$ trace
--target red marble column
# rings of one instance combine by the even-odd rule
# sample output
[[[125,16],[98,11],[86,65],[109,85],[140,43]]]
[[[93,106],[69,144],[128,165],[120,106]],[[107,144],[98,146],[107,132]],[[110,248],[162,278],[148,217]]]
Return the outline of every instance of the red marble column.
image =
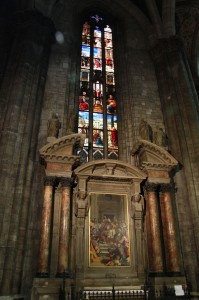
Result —
[[[148,253],[149,267],[149,271],[152,272],[163,272],[163,263],[162,248],[161,244],[160,223],[159,216],[157,193],[157,185],[153,183],[148,183],[145,185],[146,203],[146,215],[147,237]]]
[[[47,277],[49,272],[49,263],[50,243],[50,234],[51,230],[52,214],[52,206],[53,190],[53,186],[55,181],[55,177],[46,177],[45,180],[44,203],[43,201],[42,218],[41,235],[40,244],[39,255],[38,264],[37,275],[43,277]]]
[[[179,255],[176,238],[176,233],[174,220],[174,216],[171,198],[171,194],[170,192],[171,188],[171,184],[161,184],[160,188],[160,192],[161,212],[162,218],[163,232],[165,248],[166,264],[167,272],[180,272]]]
[[[71,184],[72,182],[70,178],[63,178],[61,179],[62,189],[61,212],[60,222],[59,241],[58,259],[57,276],[67,276],[68,270],[68,266],[69,256],[68,258],[69,252],[69,241],[70,211],[70,196]]]

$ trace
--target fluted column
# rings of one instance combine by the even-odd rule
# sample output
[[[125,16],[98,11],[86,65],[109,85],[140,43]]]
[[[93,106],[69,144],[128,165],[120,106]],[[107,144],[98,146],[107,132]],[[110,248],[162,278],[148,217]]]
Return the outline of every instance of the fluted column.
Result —
[[[67,276],[68,272],[69,254],[69,240],[70,220],[70,195],[72,180],[69,178],[62,178],[61,180],[62,190],[61,211],[60,223],[59,240],[58,261],[57,276]]]
[[[37,275],[43,277],[47,277],[49,273],[49,263],[50,243],[51,224],[52,222],[52,208],[53,192],[53,188],[55,181],[55,177],[46,177],[45,180],[44,203],[43,201],[42,218],[41,234],[40,245],[39,253],[38,266],[38,270]]]
[[[146,215],[147,235],[148,253],[149,267],[149,271],[152,272],[163,272],[163,265],[162,248],[161,244],[160,223],[159,214],[157,194],[157,185],[153,183],[148,183],[145,185],[146,205]]]
[[[173,209],[171,199],[171,185],[169,184],[161,184],[160,189],[160,194],[161,212],[162,220],[163,232],[165,249],[166,263],[167,272],[180,272],[179,255],[176,238],[176,234]]]

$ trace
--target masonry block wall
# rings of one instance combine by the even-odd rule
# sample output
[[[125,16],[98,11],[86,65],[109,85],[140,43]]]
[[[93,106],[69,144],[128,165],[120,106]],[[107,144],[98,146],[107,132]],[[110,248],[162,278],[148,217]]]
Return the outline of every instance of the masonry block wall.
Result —
[[[53,21],[39,14],[25,12],[5,26],[5,21],[2,21],[10,35],[5,35],[5,31],[1,30],[0,85],[1,137],[0,135],[1,165],[0,183],[2,187],[0,193],[1,233],[0,256],[0,278],[2,295],[17,294],[28,295],[36,272],[41,221],[41,213],[43,194],[43,185],[44,171],[40,165],[38,151],[47,141],[47,122],[53,112],[58,113],[62,126],[58,136],[66,135],[70,124],[70,131],[75,131],[75,125],[78,102],[77,98],[79,85],[78,79],[80,67],[80,44],[81,28],[80,15],[85,10],[82,3],[78,8],[66,3],[62,6],[57,6],[52,17]],[[199,289],[198,282],[199,242],[199,173],[198,169],[199,141],[199,108],[198,99],[186,54],[177,43],[172,50],[167,40],[163,56],[159,56],[158,47],[158,42],[152,46],[143,30],[136,20],[131,16],[131,10],[127,7],[118,12],[118,5],[111,7],[111,14],[115,16],[117,23],[114,40],[118,105],[118,121],[120,152],[120,160],[134,164],[131,154],[132,149],[139,136],[139,126],[141,119],[146,120],[154,130],[158,127],[164,128],[168,136],[169,149],[174,157],[180,162],[181,169],[175,177],[176,193],[176,211],[179,224],[185,270],[195,290]],[[64,36],[64,44],[57,43],[54,37],[55,31],[61,31]],[[195,40],[197,45],[199,35],[195,30]]]

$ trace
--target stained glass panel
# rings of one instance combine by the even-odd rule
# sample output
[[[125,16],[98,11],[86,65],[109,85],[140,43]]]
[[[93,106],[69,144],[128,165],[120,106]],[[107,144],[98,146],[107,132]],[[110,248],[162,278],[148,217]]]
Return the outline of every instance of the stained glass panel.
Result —
[[[90,21],[84,22],[82,30],[81,66],[80,77],[80,91],[78,103],[79,107],[78,132],[87,134],[84,146],[85,151],[83,152],[84,156],[83,160],[85,161],[85,155],[91,153],[93,158],[93,159],[108,158],[117,158],[118,156],[117,110],[117,100],[115,96],[115,81],[114,68],[113,49],[112,28],[104,22],[104,20],[99,14],[95,14],[90,17]]]

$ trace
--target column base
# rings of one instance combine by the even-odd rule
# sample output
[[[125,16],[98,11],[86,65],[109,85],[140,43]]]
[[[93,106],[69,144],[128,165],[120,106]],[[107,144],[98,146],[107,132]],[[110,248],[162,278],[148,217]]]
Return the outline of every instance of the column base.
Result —
[[[58,278],[69,278],[70,277],[68,272],[63,272],[61,273],[57,273],[56,276]]]
[[[36,275],[37,278],[48,278],[49,277],[49,273],[45,272],[38,272]]]
[[[183,277],[184,275],[180,272],[149,272],[149,277]]]

